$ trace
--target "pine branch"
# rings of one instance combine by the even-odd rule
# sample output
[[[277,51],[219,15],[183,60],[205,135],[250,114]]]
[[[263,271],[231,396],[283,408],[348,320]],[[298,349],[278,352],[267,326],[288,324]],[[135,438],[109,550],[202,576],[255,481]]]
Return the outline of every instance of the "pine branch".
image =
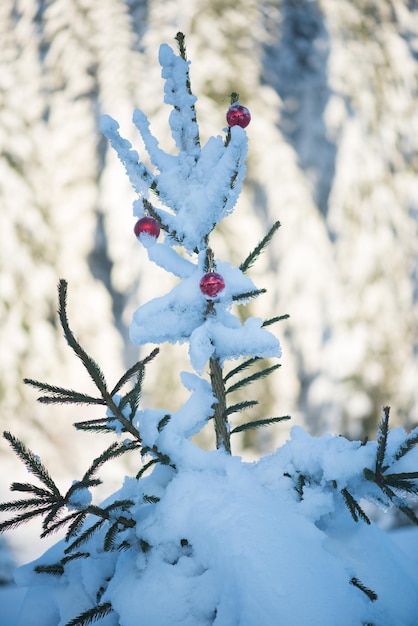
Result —
[[[126,371],[116,384],[110,393],[111,397],[112,396],[116,395],[125,384],[132,378],[143,370],[145,370],[145,366],[157,356],[159,352],[159,348],[155,348],[148,356],[134,364],[133,366]]]
[[[231,431],[231,435],[235,433],[241,432],[252,429],[256,429],[262,427],[268,426],[273,424],[291,419],[290,416],[282,416],[280,417],[275,417],[263,419],[245,423],[240,425],[236,427]]]
[[[166,414],[159,422],[157,426],[157,429],[159,433],[161,433],[165,427],[171,420],[171,416],[170,414]]]
[[[143,498],[143,502],[147,504],[155,504],[159,502],[160,500],[161,499],[157,496],[144,494]]]
[[[400,445],[397,451],[394,456],[394,460],[396,461],[403,457],[406,454],[415,447],[418,442],[418,428],[415,428],[406,438],[404,442]]]
[[[18,457],[22,460],[28,471],[36,476],[50,491],[53,494],[59,498],[61,497],[60,491],[44,466],[31,450],[30,450],[18,439],[8,432],[4,430],[3,437],[7,440]]]
[[[15,511],[20,511],[29,508],[33,506],[39,506],[42,501],[37,498],[30,498],[32,499],[17,500],[9,502],[0,503],[0,512]],[[49,506],[49,501],[44,501],[44,505]]]
[[[278,316],[268,319],[263,322],[262,327],[266,327],[283,320],[291,318],[289,317],[291,316],[287,314],[283,314],[285,315]]]
[[[107,602],[87,610],[82,613],[76,617],[66,624],[66,626],[86,626],[102,619],[113,612],[113,608],[111,603]]]
[[[67,542],[78,533],[81,527],[84,523],[86,519],[88,514],[86,510],[78,511],[74,518],[73,522],[69,526],[65,537],[65,541]]]
[[[39,537],[44,538],[56,532],[70,521],[77,517],[79,513],[78,511],[74,511],[52,523],[46,527],[44,523],[43,526],[44,530]]]
[[[183,60],[187,61],[187,56],[185,42],[185,37],[183,33],[179,31],[176,35],[175,39],[177,42],[180,55]]]
[[[73,426],[78,430],[86,431],[97,432],[115,433],[115,428],[108,425],[112,418],[104,417],[106,418],[100,418],[88,420],[83,421],[74,423]],[[113,419],[116,423],[118,421],[116,417]]]
[[[232,296],[232,301],[237,302],[241,301],[242,300],[248,300],[248,299],[257,297],[267,292],[268,291],[264,288],[260,289],[258,289],[238,294]]]
[[[123,397],[119,403],[118,407],[121,412],[128,404],[130,407],[130,422],[133,419],[139,406],[139,402],[141,394],[142,387],[144,375],[145,373],[143,369],[138,373],[136,382],[131,390]]]
[[[225,392],[227,394],[237,390],[257,380],[262,379],[266,377],[276,370],[281,367],[281,364],[276,364],[262,370],[258,371],[251,375],[242,379],[233,385],[227,388]]]
[[[67,342],[77,356],[79,357],[91,378],[94,383],[104,398],[108,395],[107,386],[104,375],[99,366],[87,353],[75,338],[69,326],[67,315],[67,297],[68,283],[62,279],[59,282],[58,290],[59,304],[59,319]]]
[[[0,533],[1,533],[7,530],[11,530],[15,529],[26,522],[35,517],[44,515],[49,509],[49,505],[32,511],[24,512],[13,518],[0,523]]]
[[[139,444],[137,441],[133,441],[128,444],[121,442],[123,443],[114,442],[104,451],[97,457],[93,461],[89,468],[85,473],[83,477],[81,482],[85,482],[90,480],[93,474],[105,463],[112,459],[117,458],[128,452],[139,448]]]
[[[44,392],[51,394],[51,395],[40,396],[37,401],[44,404],[83,404],[87,405],[92,404],[98,404],[103,405],[105,403],[102,398],[95,397],[69,389],[44,383],[28,378],[24,378],[23,382]]]
[[[418,518],[413,509],[405,504],[402,504],[398,506],[399,510],[407,516],[413,524],[418,525]]]
[[[147,470],[155,464],[159,462],[159,461],[156,457],[145,464],[139,471],[136,476],[136,479],[139,480]]]
[[[344,501],[352,516],[355,522],[358,522],[360,517],[366,524],[370,525],[372,523],[364,511],[348,490],[344,487],[341,491],[342,496],[343,494]]]
[[[231,370],[225,375],[223,379],[224,383],[225,383],[232,377],[238,374],[249,367],[255,363],[260,360],[260,357],[253,357],[245,361]]]
[[[46,565],[38,565],[33,568],[36,573],[44,573],[56,576],[61,576],[65,571],[64,565],[69,562],[81,558],[87,558],[91,555],[85,552],[83,553],[80,552],[75,554],[65,557],[58,563]]]
[[[378,476],[384,471],[383,466],[383,462],[384,462],[387,444],[387,439],[389,431],[389,423],[390,407],[383,407],[382,419],[379,427],[377,443],[377,449],[375,469],[375,474]]]
[[[248,401],[243,401],[236,404],[230,406],[226,408],[225,412],[225,417],[227,417],[232,414],[238,412],[240,412],[246,409],[250,408],[259,404],[259,402],[255,400],[246,400]]]
[[[43,573],[52,575],[56,576],[60,576],[64,574],[64,567],[60,564],[54,564],[50,565],[36,565],[33,570],[37,573]]]
[[[104,540],[103,547],[106,552],[114,550],[115,541],[117,536],[120,531],[119,528],[119,524],[116,520],[110,527],[106,533]]]
[[[218,358],[214,357],[210,357],[210,379],[213,392],[217,401],[213,406],[214,410],[214,420],[216,439],[216,443],[217,449],[223,448],[228,454],[231,454],[230,437],[228,422],[228,413],[226,407],[226,402],[224,381],[222,375],[222,369]]]
[[[81,481],[75,481],[70,487],[65,495],[65,499],[68,503],[75,492],[79,490],[88,489],[92,487],[98,486],[102,484],[102,480],[97,478],[88,478],[84,477]]]
[[[98,520],[98,521],[88,528],[71,543],[65,550],[65,554],[71,553],[74,549],[78,548],[85,543],[87,543],[91,538],[103,525],[107,520],[103,517]]]
[[[42,499],[44,498],[48,500],[48,499],[52,498],[51,492],[45,489],[36,486],[29,483],[21,483],[13,482],[10,487],[10,491],[16,491],[30,493],[37,495]]]
[[[58,528],[63,525],[62,517],[59,521],[55,521],[58,516],[63,515],[63,511],[66,504],[65,499],[60,500],[55,502],[50,506],[50,511],[45,517],[42,523],[42,526],[44,530],[44,533],[41,533],[45,536],[53,532]]]
[[[351,584],[359,589],[373,602],[377,600],[378,599],[378,595],[372,590],[365,586],[357,577],[353,577],[352,579],[351,577],[350,584]]]
[[[240,266],[240,270],[244,273],[253,265],[267,245],[269,244],[273,236],[278,229],[281,225],[279,221],[276,221],[265,236],[250,253],[245,260]]]

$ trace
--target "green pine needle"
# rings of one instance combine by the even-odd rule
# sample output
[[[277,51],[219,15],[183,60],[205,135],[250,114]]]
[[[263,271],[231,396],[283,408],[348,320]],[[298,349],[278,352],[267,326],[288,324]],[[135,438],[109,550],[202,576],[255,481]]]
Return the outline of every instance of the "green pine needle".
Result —
[[[223,380],[225,384],[229,379],[238,374],[260,360],[260,357],[253,357],[249,359],[248,359],[228,372],[224,377]]]
[[[352,577],[349,583],[361,590],[372,602],[377,600],[378,599],[378,595],[372,590],[365,586],[357,577]]]
[[[411,450],[413,449],[418,442],[418,428],[415,428],[406,438],[404,442],[400,445],[394,457],[395,462],[401,458]]]
[[[34,506],[38,507],[41,505],[50,506],[50,502],[42,500],[38,498],[33,498],[29,499],[16,500],[11,502],[5,502],[0,504],[0,512],[13,511],[19,511],[24,510],[30,508]]]
[[[6,430],[3,434],[4,438],[8,441],[16,454],[23,462],[29,472],[33,474],[49,489],[51,493],[60,498],[60,491],[44,466],[31,450],[30,450],[18,439],[8,432]]]
[[[262,379],[266,377],[276,370],[281,367],[281,364],[276,364],[262,370],[258,371],[251,375],[242,379],[236,383],[226,389],[225,392],[227,394],[237,390],[257,380]]]
[[[103,525],[106,521],[106,518],[101,518],[95,523],[89,527],[80,535],[65,549],[65,553],[68,554],[85,543],[87,543],[91,538]]]
[[[114,442],[104,451],[97,457],[93,461],[89,468],[85,473],[83,477],[82,482],[90,480],[94,473],[105,463],[112,459],[117,458],[121,456],[126,453],[139,448],[139,442],[135,441],[131,441],[130,444]]]
[[[257,297],[262,294],[266,293],[268,291],[264,288],[260,289],[258,289],[246,292],[239,294],[233,295],[232,298],[233,301],[238,302],[244,300],[248,300],[248,299]]]
[[[103,545],[104,551],[108,552],[114,550],[116,538],[119,532],[119,524],[116,520],[110,527],[106,533]]]
[[[166,414],[159,422],[157,428],[158,432],[161,433],[165,427],[170,421],[171,420],[171,416],[170,414]]]
[[[66,626],[86,626],[102,619],[113,612],[113,608],[111,603],[107,602],[87,610],[82,613],[73,619],[69,622],[67,622]]]
[[[64,574],[64,569],[63,565],[59,564],[55,564],[51,565],[38,565],[34,567],[34,571],[37,573],[43,573],[56,576],[60,576]]]
[[[253,265],[258,258],[262,252],[270,242],[273,236],[278,229],[281,225],[279,221],[276,221],[265,236],[250,253],[245,260],[240,266],[240,270],[244,273]]]
[[[408,506],[404,504],[398,506],[399,510],[406,515],[413,524],[418,525],[418,518],[416,514],[413,509]]]
[[[77,535],[81,527],[85,521],[87,517],[88,513],[84,510],[85,511],[78,511],[74,518],[73,522],[69,526],[65,538],[66,543],[73,537]]]
[[[22,382],[49,394],[38,398],[38,402],[45,404],[83,404],[87,405],[92,404],[96,404],[105,405],[104,399],[95,397],[69,389],[40,382],[26,377]]]
[[[357,522],[361,519],[370,526],[371,522],[370,520],[364,511],[348,490],[344,487],[341,491],[342,496],[343,494],[344,501],[352,516],[355,522]]]
[[[154,504],[159,502],[160,500],[160,498],[156,496],[152,495],[148,495],[144,494],[143,497],[143,502],[147,504]]]
[[[141,373],[141,371],[145,369],[145,366],[157,356],[159,352],[159,348],[155,348],[148,356],[134,364],[132,367],[127,370],[116,384],[110,393],[112,396],[118,393],[123,386],[132,378],[136,375]]]
[[[112,418],[105,417],[107,418],[100,418],[88,420],[83,421],[74,423],[73,426],[78,430],[89,432],[115,433],[115,428],[108,424],[112,422]],[[114,421],[117,422],[117,418],[113,418]]]
[[[136,479],[139,480],[144,474],[147,470],[155,464],[159,462],[159,459],[155,458],[145,464],[136,475]]]
[[[68,524],[72,520],[77,517],[79,512],[76,511],[69,514],[46,526],[44,522],[43,526],[44,530],[39,537],[43,538],[56,532],[61,528]]]
[[[388,435],[389,431],[389,425],[390,407],[383,407],[383,411],[382,418],[379,428],[377,442],[377,449],[375,470],[375,474],[380,475],[383,470],[383,464],[385,457],[387,442]]]
[[[0,523],[0,533],[10,530],[14,530],[31,519],[35,517],[44,515],[45,513],[49,511],[49,504],[48,506],[37,508],[36,510],[24,512],[13,518]]]
[[[62,279],[59,282],[58,290],[59,306],[59,317],[63,331],[68,344],[80,359],[94,383],[104,398],[108,395],[107,386],[104,375],[99,366],[86,352],[81,346],[75,338],[69,326],[67,315],[67,297],[68,283]]]
[[[231,431],[231,435],[235,433],[241,432],[252,429],[256,429],[262,427],[270,426],[270,425],[291,419],[290,416],[283,416],[279,417],[275,417],[257,420],[240,425],[236,427]]]
[[[291,316],[287,314],[283,314],[285,315],[277,316],[268,319],[263,322],[262,327],[266,327],[283,320],[291,318],[289,317]]]
[[[51,492],[47,490],[32,484],[28,483],[23,483],[13,482],[10,487],[10,491],[17,491],[21,492],[32,493],[38,496],[42,499],[46,498],[47,499],[51,499]]]
[[[224,413],[224,417],[228,417],[230,415],[234,413],[239,412],[257,405],[259,404],[258,401],[254,400],[250,400],[246,401],[243,401],[233,405],[229,406]]]

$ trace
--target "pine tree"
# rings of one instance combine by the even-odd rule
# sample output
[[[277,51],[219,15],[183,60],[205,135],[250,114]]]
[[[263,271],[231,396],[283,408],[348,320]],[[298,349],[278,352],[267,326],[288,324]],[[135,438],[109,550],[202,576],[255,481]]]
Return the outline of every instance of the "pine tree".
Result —
[[[81,363],[96,391],[91,393],[27,378],[25,382],[39,391],[42,405],[104,406],[107,414],[100,418],[83,418],[74,425],[77,430],[117,437],[64,492],[37,455],[9,431],[3,436],[31,474],[28,482],[14,481],[10,489],[20,497],[0,505],[0,511],[13,515],[0,525],[0,530],[9,530],[40,516],[45,536],[65,528],[65,538],[36,562],[17,572],[18,581],[31,587],[21,619],[30,617],[35,595],[43,626],[81,626],[100,621],[105,624],[236,624],[319,623],[329,625],[378,624],[384,614],[389,623],[414,624],[418,608],[417,579],[405,555],[396,553],[389,539],[374,524],[364,502],[397,508],[417,525],[418,521],[409,497],[418,494],[417,447],[418,431],[389,430],[390,409],[384,407],[376,441],[353,441],[331,435],[315,438],[295,426],[291,439],[274,454],[249,465],[234,454],[234,436],[249,429],[279,426],[290,417],[283,415],[236,421],[236,415],[258,405],[251,384],[276,372],[282,348],[271,328],[288,318],[281,310],[264,320],[238,311],[265,294],[265,289],[254,284],[248,274],[279,229],[279,221],[272,223],[265,236],[244,254],[238,268],[218,257],[212,240],[215,228],[234,211],[244,179],[250,113],[233,92],[223,135],[211,137],[204,145],[200,138],[195,95],[192,91],[184,34],[176,34],[178,53],[165,43],[158,54],[165,83],[164,102],[172,107],[169,122],[177,153],[165,152],[151,133],[148,118],[138,109],[132,119],[142,138],[150,165],[120,133],[117,121],[105,115],[100,125],[122,162],[137,196],[134,202],[134,233],[150,261],[176,277],[177,284],[168,292],[141,305],[132,316],[131,339],[138,346],[188,343],[191,371],[179,373],[190,398],[177,411],[166,406],[170,398],[160,399],[165,408],[145,408],[142,399],[145,372],[152,361],[161,357],[158,347],[150,350],[111,385],[96,360],[84,349],[69,323],[67,281],[59,281],[59,322],[68,347]],[[102,483],[98,475],[103,465],[131,453],[138,459],[137,473],[103,503],[95,504],[91,492]],[[192,438],[208,424],[214,431],[213,450],[201,449]],[[386,567],[391,570],[390,584],[381,577]],[[242,400],[232,399],[236,391],[246,392]]]

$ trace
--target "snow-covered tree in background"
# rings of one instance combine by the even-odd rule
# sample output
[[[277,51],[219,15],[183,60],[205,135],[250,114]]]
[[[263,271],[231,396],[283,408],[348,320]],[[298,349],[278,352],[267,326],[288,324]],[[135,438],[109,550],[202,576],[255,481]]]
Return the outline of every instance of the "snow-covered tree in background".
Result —
[[[268,0],[195,0],[153,0],[152,4],[142,0],[3,0],[0,9],[0,343],[0,399],[2,424],[36,447],[42,443],[42,457],[67,479],[90,452],[81,442],[76,455],[63,454],[69,434],[66,420],[55,420],[45,429],[44,416],[20,381],[31,374],[46,380],[57,377],[79,384],[78,373],[60,340],[61,331],[55,322],[54,286],[61,275],[71,282],[70,316],[80,335],[110,374],[137,358],[135,347],[126,339],[130,316],[138,298],[147,299],[156,293],[156,270],[141,263],[125,236],[130,217],[122,208],[131,202],[131,192],[116,159],[98,131],[98,119],[104,111],[119,120],[124,135],[132,139],[131,112],[139,98],[165,148],[166,111],[162,107],[154,60],[156,45],[172,36],[174,24],[188,33],[188,47],[193,57],[192,79],[199,96],[201,138],[221,127],[226,94],[237,90],[254,115],[248,132],[252,142],[238,220],[226,218],[212,238],[217,250],[236,264],[241,263],[242,241],[249,246],[279,215],[287,235],[269,247],[252,272],[253,279],[268,288],[273,308],[284,302],[291,315],[280,340],[288,359],[280,377],[262,381],[264,401],[270,410],[292,413],[294,420],[319,434],[328,430],[360,437],[374,428],[381,404],[394,403],[393,423],[416,424],[418,403],[417,370],[417,164],[418,6],[406,0],[391,3],[378,0]],[[186,396],[157,358],[150,367],[145,395],[150,404],[160,390],[169,389],[178,408]],[[287,436],[287,423],[280,429],[246,434],[245,443],[259,449]],[[14,474],[18,468],[6,445],[0,449],[3,467]],[[249,305],[256,316],[268,315],[267,299],[258,298]],[[186,360],[175,347],[172,358]],[[171,285],[169,274],[158,278]]]
[[[66,537],[35,562],[18,570],[17,581],[30,587],[20,616],[20,626],[82,626],[97,621],[108,625],[137,626],[141,624],[242,626],[267,625],[414,626],[418,609],[418,574],[408,556],[396,550],[389,537],[371,521],[364,503],[369,500],[384,508],[396,507],[417,524],[408,496],[418,493],[418,428],[408,434],[401,428],[389,431],[389,407],[384,407],[376,441],[353,441],[331,435],[314,438],[296,426],[290,440],[271,455],[249,464],[233,453],[233,435],[244,429],[264,427],[286,420],[286,416],[259,419],[235,426],[233,415],[257,403],[247,392],[253,382],[276,371],[277,364],[252,369],[261,359],[281,357],[280,343],[269,328],[284,317],[278,314],[266,320],[236,312],[264,292],[246,275],[280,226],[277,221],[237,266],[220,259],[212,242],[216,227],[233,211],[244,179],[249,111],[232,97],[224,137],[216,136],[201,144],[183,37],[178,33],[179,54],[163,43],[159,55],[165,86],[165,102],[173,107],[169,122],[177,153],[161,150],[145,115],[136,109],[133,118],[151,160],[148,165],[119,133],[118,123],[108,116],[102,119],[102,130],[117,151],[138,197],[134,203],[135,233],[153,263],[176,277],[177,283],[170,291],[141,305],[132,318],[131,337],[136,344],[187,343],[192,371],[179,373],[190,398],[177,411],[170,408],[170,397],[159,397],[160,408],[147,408],[141,400],[144,373],[150,362],[159,358],[155,347],[112,386],[70,329],[67,313],[67,282],[59,284],[59,318],[68,346],[78,356],[97,389],[95,395],[29,379],[25,382],[41,391],[42,404],[105,405],[106,416],[77,422],[77,430],[108,433],[119,438],[91,463],[81,479],[62,492],[38,457],[8,431],[5,438],[40,484],[14,482],[11,489],[24,497],[1,505],[1,510],[16,513],[0,526],[3,531],[41,515],[44,536],[67,525]],[[101,483],[96,474],[104,464],[127,453],[135,454],[139,465],[135,476],[125,479],[123,487],[100,505],[92,503],[92,489]],[[216,443],[211,451],[200,448],[192,438],[208,424],[213,426]],[[246,390],[246,398],[236,404],[230,401],[233,390]]]

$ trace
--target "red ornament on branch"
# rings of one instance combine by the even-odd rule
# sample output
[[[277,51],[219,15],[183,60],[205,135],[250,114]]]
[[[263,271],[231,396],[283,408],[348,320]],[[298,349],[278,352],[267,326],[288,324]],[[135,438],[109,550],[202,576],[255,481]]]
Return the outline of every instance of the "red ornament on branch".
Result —
[[[218,296],[222,292],[225,287],[225,282],[223,278],[219,273],[215,272],[208,272],[201,278],[200,283],[200,289],[203,295],[208,298],[214,298]]]
[[[226,118],[227,122],[230,127],[238,125],[243,128],[246,128],[250,122],[251,118],[250,111],[246,107],[236,102],[230,106],[226,114]]]
[[[137,221],[134,227],[134,232],[137,238],[140,238],[141,235],[146,235],[152,238],[157,239],[160,233],[160,227],[158,222],[155,218],[148,216],[144,216]]]

